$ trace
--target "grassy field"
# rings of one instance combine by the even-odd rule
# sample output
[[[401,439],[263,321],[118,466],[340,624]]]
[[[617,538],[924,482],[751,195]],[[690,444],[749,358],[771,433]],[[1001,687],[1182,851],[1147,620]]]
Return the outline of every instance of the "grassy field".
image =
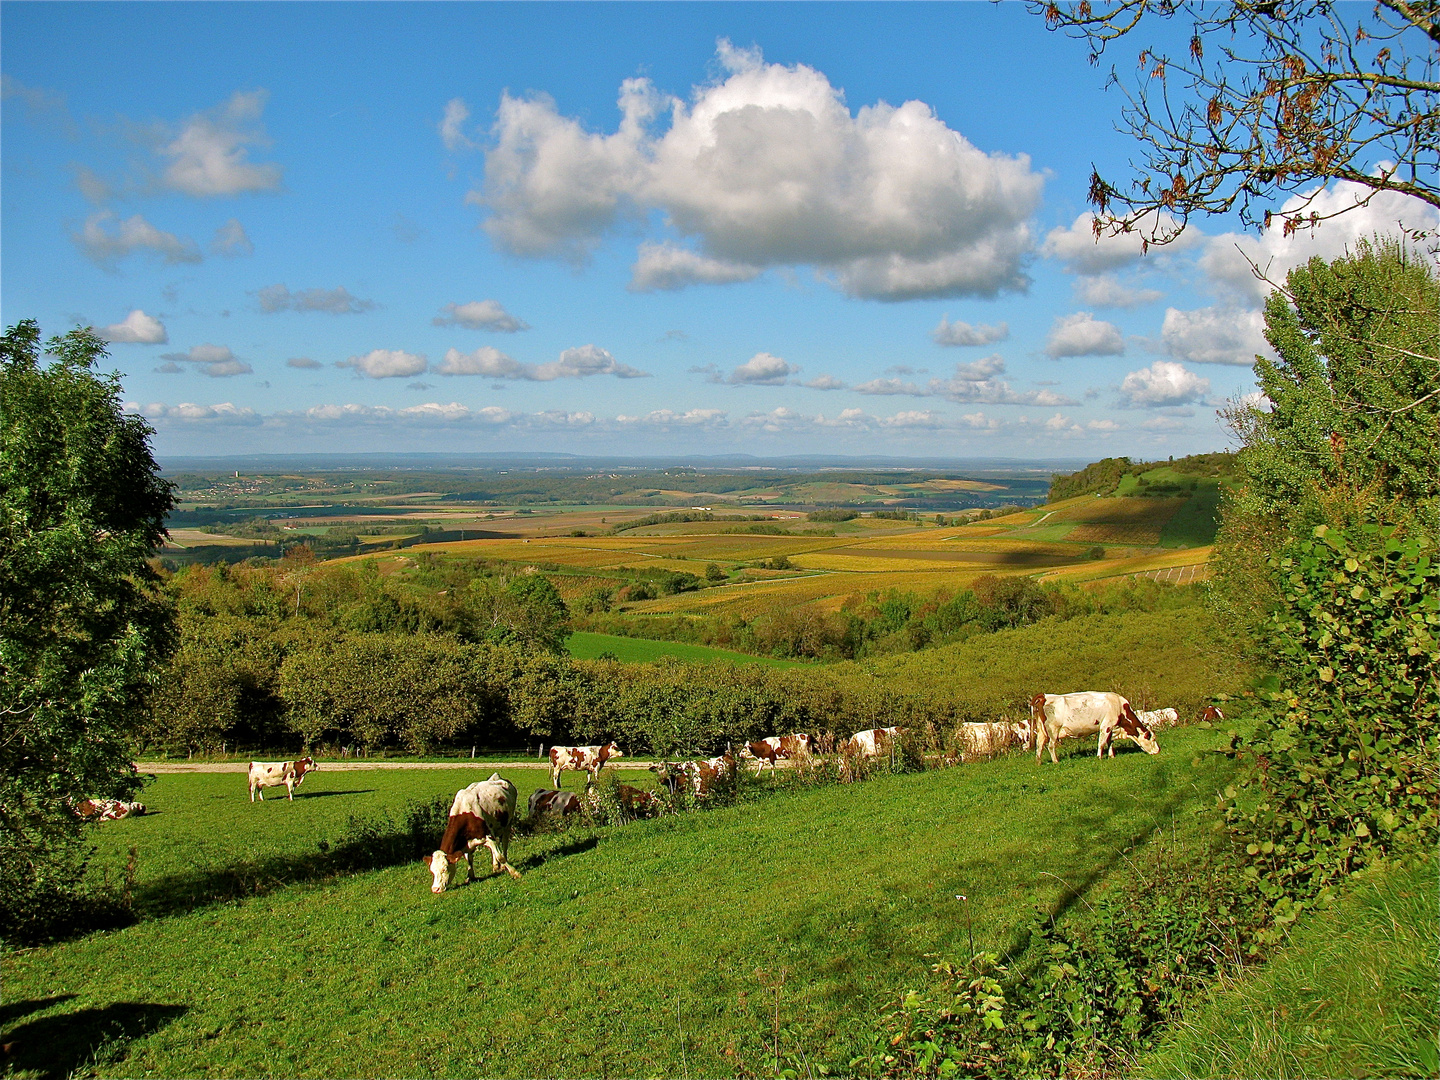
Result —
[[[1435,1014],[1440,992],[1440,920],[1440,891],[1434,862],[1409,868],[1383,867],[1352,879],[1347,892],[1330,907],[1317,910],[1267,966],[1219,987],[1210,1000],[1193,1008],[1156,1050],[1136,1063],[1134,1075],[1153,1078],[1220,1077],[1432,1077],[1440,1074],[1440,1025]]]
[[[619,662],[640,663],[654,661],[666,655],[693,662],[723,661],[737,663],[759,663],[782,667],[804,666],[799,662],[758,656],[701,645],[650,640],[590,632],[574,632],[566,640],[566,647],[570,655],[578,659],[595,659],[605,654],[613,655]]]
[[[250,806],[236,776],[165,776],[145,794],[159,813],[97,830],[110,866],[136,845],[142,895],[169,888],[175,898],[137,926],[5,957],[5,1041],[16,1041],[19,1075],[312,1076],[756,1075],[773,1073],[777,1008],[782,1064],[806,1074],[843,1073],[868,1042],[877,1005],[923,977],[929,954],[955,955],[969,946],[956,893],[968,894],[977,949],[1011,948],[1034,906],[1065,911],[1158,828],[1194,829],[1190,808],[1210,800],[1231,768],[1224,756],[1200,753],[1223,742],[1223,733],[1193,728],[1170,733],[1158,759],[1128,751],[1102,762],[1077,743],[1056,768],[1021,755],[939,772],[878,778],[859,785],[787,792],[724,809],[613,828],[520,838],[510,852],[525,880],[490,878],[435,898],[419,864],[257,890],[252,899],[214,903],[164,884],[189,873],[220,874],[263,853],[301,858],[342,827],[346,815],[450,791],[473,773],[316,774],[296,801]],[[523,796],[544,774],[515,772]]]

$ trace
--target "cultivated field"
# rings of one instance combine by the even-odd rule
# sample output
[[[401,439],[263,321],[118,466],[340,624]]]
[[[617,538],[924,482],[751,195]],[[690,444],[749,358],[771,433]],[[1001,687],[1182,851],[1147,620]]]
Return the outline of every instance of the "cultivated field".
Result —
[[[753,1075],[774,1073],[778,1025],[780,1066],[807,1075],[851,1073],[853,1060],[873,1049],[874,1018],[882,1003],[923,982],[933,955],[960,956],[972,925],[977,949],[1012,948],[1035,906],[1059,913],[1085,901],[1130,849],[1159,831],[1193,833],[1192,808],[1210,800],[1232,766],[1216,753],[1224,733],[1191,728],[1165,734],[1158,759],[1128,749],[1103,762],[1078,743],[1056,768],[1022,754],[953,769],[773,795],[727,808],[617,827],[520,838],[510,852],[525,879],[490,878],[436,897],[419,863],[285,885],[286,859],[302,866],[322,841],[337,842],[350,814],[397,808],[408,799],[444,797],[479,772],[316,773],[295,801],[249,805],[239,775],[162,776],[143,796],[157,813],[98,828],[106,865],[118,868],[131,844],[138,852],[137,894],[153,916],[132,927],[5,958],[7,1039],[19,1040],[21,1074],[65,1076],[77,1066],[102,1076],[456,1076]],[[194,883],[248,882],[251,898],[215,901]],[[512,775],[523,796],[544,774],[527,770]]]

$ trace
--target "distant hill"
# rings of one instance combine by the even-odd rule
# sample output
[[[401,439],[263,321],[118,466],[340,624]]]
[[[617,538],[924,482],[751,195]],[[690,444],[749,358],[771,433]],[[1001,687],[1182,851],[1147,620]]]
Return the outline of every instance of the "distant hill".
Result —
[[[1138,477],[1164,467],[1176,473],[1199,478],[1225,479],[1233,476],[1235,454],[1228,452],[1217,452],[1169,459],[1168,461],[1136,462],[1127,457],[1104,458],[1074,473],[1052,475],[1048,501],[1052,503],[1086,494],[1109,495],[1116,493],[1127,475]]]

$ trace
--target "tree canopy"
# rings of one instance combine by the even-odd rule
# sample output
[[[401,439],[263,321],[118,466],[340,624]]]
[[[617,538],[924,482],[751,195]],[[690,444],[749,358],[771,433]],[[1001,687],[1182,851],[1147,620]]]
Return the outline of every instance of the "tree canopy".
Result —
[[[103,342],[87,328],[53,338],[44,346],[54,362],[42,367],[39,326],[27,319],[0,336],[0,838],[9,874],[36,868],[47,843],[75,828],[73,802],[89,796],[131,797],[141,783],[130,761],[129,734],[140,721],[142,700],[154,666],[173,646],[173,619],[147,560],[164,537],[164,517],[173,504],[170,484],[161,477],[148,443],[153,431],[142,418],[123,412],[118,376],[92,370],[106,354]]]

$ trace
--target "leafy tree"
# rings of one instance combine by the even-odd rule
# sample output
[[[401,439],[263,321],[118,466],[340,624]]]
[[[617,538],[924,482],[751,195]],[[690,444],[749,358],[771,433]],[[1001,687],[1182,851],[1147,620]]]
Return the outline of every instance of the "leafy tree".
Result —
[[[1258,633],[1280,596],[1270,557],[1294,536],[1304,537],[1317,524],[1346,525],[1374,514],[1391,523],[1407,522],[1432,534],[1440,495],[1440,282],[1434,268],[1394,240],[1360,244],[1354,253],[1328,264],[1318,258],[1290,272],[1283,289],[1271,295],[1266,310],[1266,334],[1278,359],[1257,359],[1255,374],[1270,408],[1240,403],[1227,416],[1244,445],[1237,457],[1237,484],[1227,502],[1218,541],[1219,597],[1250,631]]]
[[[153,429],[121,408],[119,377],[92,370],[106,354],[103,342],[90,330],[76,330],[46,343],[54,362],[42,368],[39,324],[26,319],[0,336],[0,846],[0,886],[9,905],[55,884],[53,854],[79,830],[72,802],[90,796],[131,798],[142,783],[131,762],[130,737],[155,666],[173,647],[173,615],[146,560],[162,541],[164,517],[173,504],[172,485],[161,478],[148,443]]]
[[[496,643],[513,643],[528,652],[563,653],[570,626],[568,608],[549,579],[537,572],[513,576],[499,588],[490,578],[471,582],[469,604],[480,634],[487,640]]]
[[[1051,27],[1086,41],[1094,64],[1114,41],[1172,20],[1190,23],[1190,36],[1181,56],[1149,43],[1139,50],[1134,84],[1126,86],[1112,69],[1111,81],[1127,95],[1120,127],[1143,147],[1136,178],[1118,185],[1092,174],[1090,199],[1100,213],[1096,228],[1114,234],[1140,228],[1153,243],[1174,239],[1191,215],[1237,212],[1248,226],[1269,225],[1273,210],[1298,197],[1283,213],[1286,233],[1365,204],[1378,192],[1398,192],[1440,207],[1436,169],[1440,139],[1440,83],[1437,79],[1438,6],[1434,0],[1381,0],[1372,4],[1340,4],[1323,0],[1199,2],[1192,0],[1085,0],[1065,4],[1044,0],[1030,5]],[[1332,179],[1353,182],[1369,195],[1325,216],[1309,207]]]

